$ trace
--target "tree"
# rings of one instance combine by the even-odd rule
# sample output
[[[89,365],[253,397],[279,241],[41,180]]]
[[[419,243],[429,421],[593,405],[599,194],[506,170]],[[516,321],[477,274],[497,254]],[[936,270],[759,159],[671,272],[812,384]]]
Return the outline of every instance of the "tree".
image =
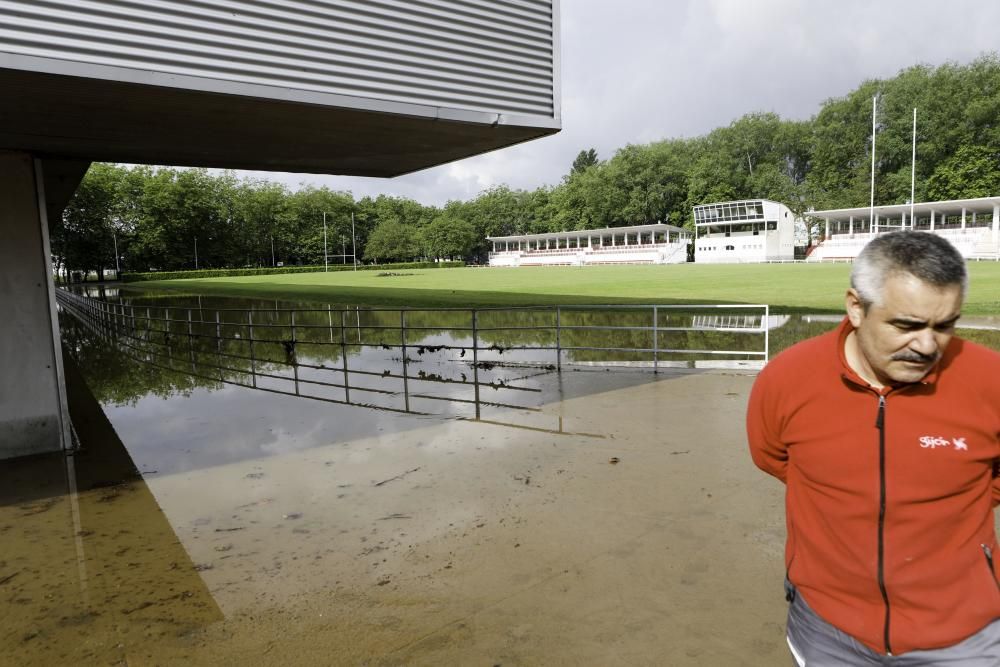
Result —
[[[1000,192],[1000,157],[996,150],[984,146],[966,145],[959,149],[955,155],[938,165],[927,184],[927,195],[932,202],[950,199],[971,198],[995,196]]]
[[[570,173],[570,175],[580,173],[595,165],[599,162],[597,153],[594,147],[586,150],[581,150],[573,161]]]
[[[397,221],[390,219],[377,224],[369,236],[365,248],[365,258],[380,262],[395,260],[404,261],[411,260],[421,255],[420,243],[414,228]]]
[[[475,229],[471,224],[461,219],[442,215],[437,217],[423,229],[422,234],[425,248],[429,257],[448,259],[459,258],[466,258],[472,255],[479,239]]]
[[[323,222],[325,213],[327,231],[327,255],[334,257],[330,261],[334,263],[352,263],[352,259],[343,255],[352,253],[351,215],[354,209],[354,201],[350,193],[333,191],[325,187],[319,188],[308,186],[289,196],[289,214],[292,219],[295,241],[293,249],[296,260],[306,264],[323,264],[325,260],[324,253],[324,237]]]
[[[113,165],[94,163],[87,172],[64,211],[62,218],[52,231],[52,252],[58,263],[68,270],[95,271],[103,281],[104,270],[115,267],[114,236],[122,208],[119,195],[124,169]]]

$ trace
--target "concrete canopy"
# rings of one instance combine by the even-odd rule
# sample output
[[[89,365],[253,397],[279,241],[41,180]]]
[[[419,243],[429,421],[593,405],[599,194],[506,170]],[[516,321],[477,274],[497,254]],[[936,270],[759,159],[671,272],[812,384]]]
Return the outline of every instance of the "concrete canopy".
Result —
[[[445,110],[418,105],[391,105],[396,112],[386,112],[373,103],[369,110],[334,106],[317,97],[314,101],[288,100],[50,74],[0,68],[0,146],[44,157],[72,158],[99,161],[387,177],[396,176],[541,137],[558,131],[558,125],[535,127],[502,123],[501,114],[480,112],[450,113]]]

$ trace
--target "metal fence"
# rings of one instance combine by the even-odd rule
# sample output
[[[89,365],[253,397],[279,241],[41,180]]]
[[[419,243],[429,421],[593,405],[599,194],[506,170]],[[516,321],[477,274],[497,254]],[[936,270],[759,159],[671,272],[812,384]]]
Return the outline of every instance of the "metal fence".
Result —
[[[524,308],[419,309],[304,308],[300,309],[234,309],[145,305],[87,297],[57,289],[59,305],[101,337],[113,340],[123,352],[138,361],[212,380],[280,393],[350,404],[368,404],[370,396],[401,397],[401,404],[371,406],[413,413],[436,413],[413,405],[437,401],[470,405],[479,420],[483,406],[519,410],[532,409],[511,400],[485,400],[481,393],[491,390],[501,397],[539,391],[522,383],[534,374],[559,372],[565,364],[579,367],[612,366],[649,369],[655,373],[669,369],[726,367],[759,368],[768,360],[768,306],[724,305],[677,305],[548,306]],[[436,372],[423,370],[420,364],[434,360]]]

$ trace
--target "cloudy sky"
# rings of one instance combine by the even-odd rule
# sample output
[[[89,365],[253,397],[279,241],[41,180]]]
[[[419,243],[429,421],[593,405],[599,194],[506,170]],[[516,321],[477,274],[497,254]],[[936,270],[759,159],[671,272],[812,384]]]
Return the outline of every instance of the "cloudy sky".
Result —
[[[484,189],[502,183],[522,190],[559,182],[580,149],[594,147],[603,160],[628,143],[644,143],[664,138],[698,136],[752,111],[773,111],[785,118],[806,119],[815,114],[824,99],[845,95],[865,79],[890,77],[903,68],[916,64],[966,63],[982,53],[997,50],[996,26],[1000,25],[1000,2],[987,0],[625,0],[562,0],[562,131],[554,136],[394,179],[251,173],[296,187],[306,182],[353,192],[356,197],[383,194],[410,197],[422,203],[440,205],[451,199],[471,199]]]

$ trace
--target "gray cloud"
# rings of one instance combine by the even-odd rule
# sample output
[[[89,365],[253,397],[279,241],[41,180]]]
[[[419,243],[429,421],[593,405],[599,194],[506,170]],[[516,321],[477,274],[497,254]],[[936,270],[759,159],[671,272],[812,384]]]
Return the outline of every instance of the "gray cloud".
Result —
[[[252,173],[296,187],[305,182],[353,192],[357,196],[384,194],[409,197],[426,204],[442,204],[450,199],[470,199],[487,187],[504,183],[521,190],[559,183],[579,149],[595,147],[604,159],[626,144],[700,135],[752,111],[773,111],[786,118],[805,119],[816,113],[823,100],[844,95],[866,79],[891,77],[903,68],[920,63],[938,65],[948,61],[964,63],[997,47],[993,27],[1000,24],[1000,3],[971,0],[880,0],[696,0],[609,2],[605,0],[562,0],[562,131],[555,136],[390,180],[312,175]]]

